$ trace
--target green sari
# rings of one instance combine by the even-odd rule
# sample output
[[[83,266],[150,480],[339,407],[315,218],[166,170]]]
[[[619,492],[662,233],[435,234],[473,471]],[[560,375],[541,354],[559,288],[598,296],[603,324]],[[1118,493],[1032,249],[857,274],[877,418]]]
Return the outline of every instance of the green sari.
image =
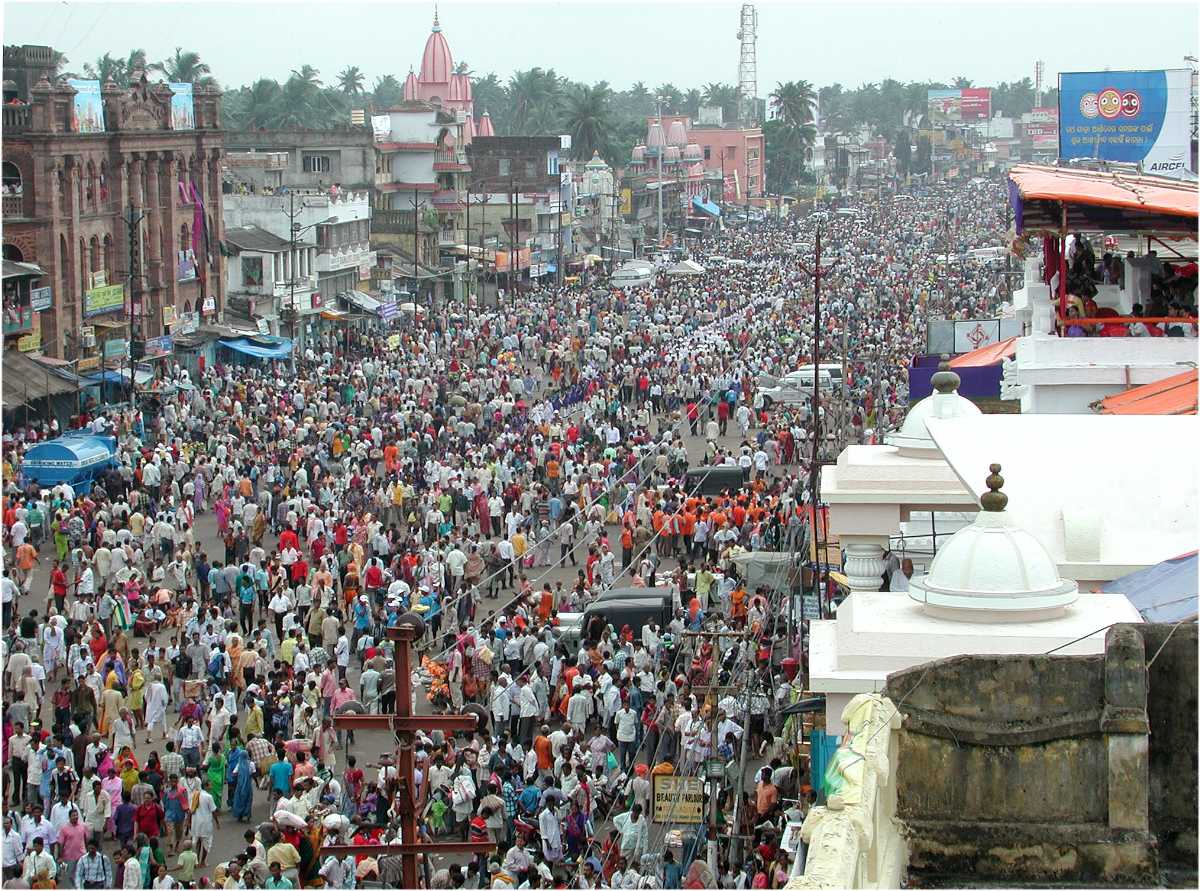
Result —
[[[206,763],[206,773],[208,789],[219,809],[226,780],[226,758],[224,754],[218,755],[210,754]]]

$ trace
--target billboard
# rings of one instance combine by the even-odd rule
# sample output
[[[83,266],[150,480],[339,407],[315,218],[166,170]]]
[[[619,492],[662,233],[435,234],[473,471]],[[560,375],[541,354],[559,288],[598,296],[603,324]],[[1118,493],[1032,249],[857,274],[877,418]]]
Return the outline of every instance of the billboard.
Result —
[[[169,82],[169,87],[173,92],[170,107],[172,130],[195,130],[195,120],[193,98],[193,83]]]
[[[1059,156],[1061,160],[1088,158],[1127,163],[1141,163],[1145,173],[1183,178],[1190,167],[1190,108],[1191,72],[1187,69],[1064,73],[1059,75]]]
[[[123,310],[125,305],[125,290],[124,285],[118,284],[91,288],[84,293],[84,299],[83,316],[88,317]]]
[[[1058,145],[1059,128],[1058,111],[1057,107],[1036,107],[1027,115],[1027,119],[1024,125],[1024,134],[1034,149],[1056,150]]]
[[[104,111],[99,80],[88,80],[68,79],[68,84],[77,91],[73,101],[72,132],[83,133],[105,132]]]
[[[931,122],[935,124],[957,124],[970,121],[987,120],[991,117],[991,88],[965,88],[961,89],[928,90],[928,105]]]

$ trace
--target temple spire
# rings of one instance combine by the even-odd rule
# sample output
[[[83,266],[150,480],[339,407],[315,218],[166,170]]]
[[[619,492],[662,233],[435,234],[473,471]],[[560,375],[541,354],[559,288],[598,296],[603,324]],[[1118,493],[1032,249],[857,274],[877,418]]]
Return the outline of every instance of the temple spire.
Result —
[[[436,32],[441,30],[439,21],[438,12],[438,7],[435,2],[435,7],[434,14],[432,30]]]

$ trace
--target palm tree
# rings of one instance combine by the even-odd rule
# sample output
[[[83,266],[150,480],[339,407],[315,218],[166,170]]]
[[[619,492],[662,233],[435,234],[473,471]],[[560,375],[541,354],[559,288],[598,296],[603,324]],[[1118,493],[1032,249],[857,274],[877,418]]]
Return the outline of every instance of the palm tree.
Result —
[[[397,78],[393,74],[388,74],[375,80],[372,91],[372,97],[374,104],[384,107],[398,103],[402,99],[403,89]]]
[[[731,120],[737,117],[739,94],[737,88],[729,84],[721,83],[710,83],[704,86],[702,94],[704,105],[720,107],[726,120]]]
[[[510,133],[509,122],[509,95],[504,85],[494,72],[489,72],[484,78],[472,77],[472,91],[474,107],[477,114],[481,114],[484,109],[488,110],[494,128],[498,134],[506,134]]]
[[[110,77],[115,84],[122,86],[126,84],[128,79],[128,72],[126,60],[115,58],[106,52],[103,56],[97,59],[95,65],[88,63],[84,63],[84,73],[87,78],[100,81],[103,85]]]
[[[292,69],[290,78],[298,80],[303,83],[306,87],[315,87],[320,88],[323,84],[319,77],[320,72],[311,65],[305,64],[299,71]]]
[[[275,80],[264,78],[254,83],[249,89],[246,101],[244,116],[240,126],[249,129],[270,128],[275,126],[280,118],[282,93],[280,86]]]
[[[777,118],[792,126],[799,126],[813,122],[817,96],[811,84],[805,80],[778,83],[775,89],[770,96],[770,104]]]
[[[148,66],[152,70],[160,71],[165,75],[168,81],[182,83],[197,83],[206,84],[212,82],[210,67],[201,61],[198,53],[191,51],[183,51],[181,47],[176,47],[174,55],[168,59],[154,63]]]
[[[662,100],[662,110],[664,114],[678,114],[682,105],[683,96],[677,87],[670,83],[666,83],[659,86],[655,89],[655,97]]]
[[[699,110],[702,103],[702,92],[698,89],[692,88],[685,93],[682,99],[680,112],[695,118],[699,118]]]
[[[967,78],[959,76],[954,78],[952,85],[952,88],[957,89],[962,89],[971,88],[973,85],[973,81]]]
[[[348,66],[341,71],[338,76],[338,87],[345,94],[351,96],[358,96],[364,92],[364,86],[365,77],[361,71],[357,66]]]
[[[535,67],[526,71],[517,71],[510,77],[507,89],[511,114],[511,123],[512,135],[529,135],[530,127],[536,112],[543,119],[552,114],[559,103],[561,88],[558,77],[552,69],[544,70],[539,67]]]
[[[610,104],[613,92],[604,81],[593,86],[575,85],[567,95],[564,110],[564,127],[572,137],[573,152],[576,158],[582,160],[591,158],[594,152],[598,151],[602,154],[607,154],[609,149],[608,139],[613,129]]]
[[[144,49],[136,48],[129,52],[126,62],[126,69],[130,77],[136,71],[140,69],[146,69],[148,65],[147,54]]]
[[[474,73],[470,68],[468,63],[464,61],[461,61],[455,66],[454,73],[470,76]]]

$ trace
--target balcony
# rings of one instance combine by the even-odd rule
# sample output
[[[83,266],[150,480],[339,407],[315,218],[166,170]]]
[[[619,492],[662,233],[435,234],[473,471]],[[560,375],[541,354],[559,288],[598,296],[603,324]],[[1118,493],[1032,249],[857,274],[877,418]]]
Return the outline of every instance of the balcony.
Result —
[[[371,221],[371,232],[381,234],[395,234],[412,235],[415,225],[419,232],[427,233],[433,231],[412,211],[384,210],[374,210]]]
[[[468,164],[465,152],[460,152],[439,149],[435,151],[433,167],[435,172],[453,172],[468,171],[470,168]]]
[[[9,219],[16,218],[20,218],[24,216],[24,195],[4,195],[2,199],[2,211],[4,218]]]
[[[364,266],[374,266],[376,260],[374,252],[370,251],[366,243],[361,243],[356,245],[349,245],[319,253],[317,257],[316,269],[320,273],[328,273],[344,269],[357,268]]]
[[[3,106],[3,114],[2,118],[3,130],[8,133],[21,133],[29,131],[32,126],[31,106],[25,105],[15,105],[13,106]]]

